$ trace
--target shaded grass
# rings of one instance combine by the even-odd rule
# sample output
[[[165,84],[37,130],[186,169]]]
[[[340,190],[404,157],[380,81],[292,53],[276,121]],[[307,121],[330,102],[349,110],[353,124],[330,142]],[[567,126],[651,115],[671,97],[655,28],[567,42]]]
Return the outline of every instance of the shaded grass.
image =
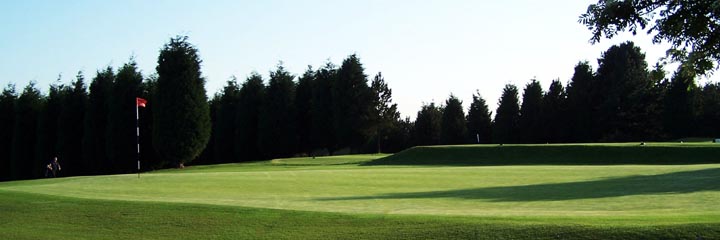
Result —
[[[642,147],[639,143],[627,143],[623,144],[548,144],[526,145],[471,145],[449,146],[423,146],[411,148],[396,154],[365,163],[365,165],[443,165],[466,166],[502,165],[600,165],[633,164],[669,165],[678,164],[697,164],[720,163],[720,144],[696,143],[648,143]]]
[[[720,224],[714,223],[657,225],[645,226],[591,226],[567,222],[559,223],[547,219],[442,217],[370,215],[364,214],[342,214],[261,209],[193,204],[159,203],[91,200],[4,191],[0,191],[0,238],[5,239],[639,239],[694,239],[698,236],[708,239],[720,238]]]

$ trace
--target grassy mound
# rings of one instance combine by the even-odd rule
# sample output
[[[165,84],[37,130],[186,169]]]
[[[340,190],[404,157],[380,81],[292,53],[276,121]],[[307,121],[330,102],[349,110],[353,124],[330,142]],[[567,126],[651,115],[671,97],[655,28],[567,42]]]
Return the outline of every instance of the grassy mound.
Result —
[[[624,144],[548,144],[526,145],[471,145],[449,146],[425,146],[415,147],[390,156],[366,163],[366,165],[445,165],[468,166],[499,165],[605,165],[628,164],[651,164],[664,165],[720,163],[720,144],[704,143],[700,144],[690,143],[648,143],[644,145],[637,143],[626,143]]]

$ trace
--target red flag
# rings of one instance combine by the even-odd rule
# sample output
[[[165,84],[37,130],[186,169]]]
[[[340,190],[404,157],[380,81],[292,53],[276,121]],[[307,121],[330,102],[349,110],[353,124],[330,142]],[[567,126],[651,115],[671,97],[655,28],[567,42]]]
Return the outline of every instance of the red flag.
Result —
[[[136,105],[139,107],[146,107],[147,100],[146,100],[142,98],[136,98]]]

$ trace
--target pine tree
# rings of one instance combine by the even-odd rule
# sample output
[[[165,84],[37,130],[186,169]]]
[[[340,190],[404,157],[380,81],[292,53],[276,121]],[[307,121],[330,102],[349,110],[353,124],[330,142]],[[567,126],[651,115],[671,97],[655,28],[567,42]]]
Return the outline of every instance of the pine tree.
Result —
[[[53,158],[58,156],[58,160],[65,165],[67,165],[65,169],[58,174],[67,175],[68,168],[76,168],[76,166],[64,164],[65,163],[67,159],[63,156],[59,156],[59,144],[58,133],[60,128],[58,119],[59,119],[67,93],[67,86],[59,84],[61,78],[58,77],[57,83],[51,85],[47,96],[42,98],[39,115],[37,120],[33,162],[34,164],[33,169],[39,169]],[[45,171],[34,171],[34,177],[39,177]]]
[[[0,115],[0,181],[11,180],[12,172],[11,157],[14,121],[15,115],[14,116],[15,103],[18,97],[15,89],[15,85],[9,83],[3,90],[0,96],[0,110],[3,114]]]
[[[312,108],[313,86],[315,83],[315,73],[310,65],[306,71],[298,80],[296,97],[294,101],[296,106],[297,114],[296,118],[298,142],[298,151],[305,153],[310,153],[314,145],[311,140],[312,120],[312,114],[311,110]]]
[[[335,148],[335,137],[333,127],[334,122],[333,101],[332,91],[334,83],[337,81],[337,69],[332,63],[328,62],[325,66],[318,70],[315,75],[316,79],[313,85],[312,105],[310,110],[312,127],[310,138],[314,149],[326,149],[331,153]]]
[[[155,107],[153,103],[155,102],[154,97],[156,91],[157,81],[157,74],[152,74],[141,83],[140,88],[140,92],[139,97],[145,99],[147,102],[145,107],[138,108],[139,116],[140,140],[139,138],[140,148],[141,170],[142,171],[157,169],[161,168],[169,162],[161,156],[154,150],[152,130],[153,128],[153,110]]]
[[[109,104],[106,131],[106,158],[107,162],[103,164],[105,173],[124,173],[135,172],[137,167],[137,154],[136,111],[136,98],[140,93],[140,87],[143,77],[137,68],[136,63],[131,59],[128,63],[124,64],[118,71],[111,92]]]
[[[522,104],[520,110],[520,115],[518,125],[520,132],[518,133],[520,138],[519,140],[524,143],[535,143],[546,142],[547,140],[543,135],[542,114],[542,104],[543,92],[540,84],[537,80],[533,79],[527,84],[524,90]]]
[[[374,132],[376,147],[377,145],[376,152],[382,152],[385,147],[388,136],[392,132],[398,127],[397,124],[400,118],[400,115],[397,109],[397,104],[392,103],[392,91],[388,86],[380,72],[373,78],[371,85],[373,106],[372,113],[372,128],[371,132]]]
[[[42,174],[43,168],[35,168],[35,165],[41,165],[34,163],[34,148],[36,140],[37,122],[39,116],[42,109],[42,96],[36,87],[34,82],[30,82],[25,88],[16,101],[14,115],[14,122],[12,142],[11,165],[12,179],[27,179]]]
[[[545,141],[552,143],[561,143],[569,141],[567,134],[568,130],[567,103],[567,97],[562,83],[558,80],[553,80],[548,90],[543,97],[542,112],[542,128]]]
[[[520,131],[519,133],[518,125],[520,114],[520,109],[518,95],[518,90],[516,86],[508,83],[504,88],[500,99],[499,100],[498,106],[493,124],[493,141],[500,144],[507,143],[517,143],[519,140]]]
[[[229,80],[218,97],[216,117],[213,125],[213,133],[212,137],[214,141],[214,154],[213,152],[214,163],[235,162],[238,160],[238,156],[235,156],[235,139],[237,111],[240,99],[240,89],[234,77],[233,79]]]
[[[696,118],[697,112],[696,95],[697,87],[695,83],[694,74],[690,73],[688,69],[684,69],[680,68],[673,76],[668,88],[664,101],[664,128],[670,136],[675,139],[679,138],[692,136]]]
[[[252,73],[242,85],[239,95],[240,99],[237,111],[235,139],[236,145],[236,156],[242,161],[258,160],[263,158],[260,151],[258,144],[260,134],[258,129],[261,109],[265,95],[265,86],[262,77],[256,73]]]
[[[106,162],[106,149],[105,145],[106,139],[106,131],[109,103],[115,75],[111,67],[105,69],[97,72],[90,85],[87,105],[84,116],[83,125],[84,126],[82,143],[83,163],[88,169],[88,174],[100,174],[103,168],[102,164]]]
[[[443,144],[460,144],[467,143],[467,129],[465,119],[465,114],[462,106],[462,102],[458,98],[451,94],[449,98],[446,100],[445,105],[442,111],[440,143]]]
[[[476,92],[473,96],[473,101],[470,106],[468,110],[467,121],[467,127],[469,136],[468,139],[473,143],[491,143],[492,130],[491,125],[492,121],[491,117],[491,113],[489,110],[485,100],[481,96],[479,92]]]
[[[332,95],[334,128],[336,136],[336,141],[340,147],[349,147],[352,151],[356,151],[366,144],[373,135],[372,128],[372,92],[368,85],[364,69],[358,57],[353,54],[344,60],[342,65],[338,71],[338,76],[337,80],[333,86],[333,93]]]
[[[280,63],[275,71],[270,73],[270,79],[265,92],[265,100],[260,112],[259,131],[259,146],[263,154],[272,158],[279,157],[290,157],[296,150],[297,138],[295,122],[296,111],[294,104],[296,86],[293,81],[294,76],[287,72]]]
[[[424,104],[421,109],[417,114],[416,120],[414,126],[413,133],[415,145],[436,145],[440,143],[441,129],[442,113],[439,107],[438,107],[433,103],[428,104]]]
[[[596,84],[592,68],[588,62],[580,62],[575,66],[573,76],[567,88],[568,119],[570,123],[568,131],[568,140],[571,142],[589,142],[596,141],[599,134],[594,119],[597,115],[597,111],[599,107],[599,97],[594,95],[598,92],[592,90]]]
[[[60,113],[57,120],[58,127],[57,140],[56,146],[58,157],[64,159],[64,175],[68,176],[84,174],[88,174],[87,167],[83,165],[82,154],[83,120],[88,97],[82,72],[78,72],[76,79],[71,84],[63,88],[64,96]]]
[[[644,53],[630,41],[609,48],[598,61],[599,65],[597,73],[597,83],[593,89],[597,91],[597,96],[602,96],[599,107],[598,126],[602,133],[600,141],[645,141],[659,138],[661,127],[658,105],[659,99],[658,92],[656,88],[658,83],[652,81],[648,72]]]
[[[153,119],[153,145],[159,154],[180,168],[200,155],[209,141],[211,128],[210,115],[206,92],[204,87],[205,81],[201,76],[200,61],[197,49],[187,41],[187,37],[178,36],[170,40],[160,52],[157,69],[158,79],[154,98]]]

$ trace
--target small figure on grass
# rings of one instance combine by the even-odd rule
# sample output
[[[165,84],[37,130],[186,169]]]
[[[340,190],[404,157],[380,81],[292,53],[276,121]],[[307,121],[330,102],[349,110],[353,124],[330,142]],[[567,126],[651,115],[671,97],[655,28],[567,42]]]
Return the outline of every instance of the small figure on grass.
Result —
[[[45,176],[48,177],[57,177],[59,171],[61,171],[61,167],[56,156],[46,166],[46,171]]]

